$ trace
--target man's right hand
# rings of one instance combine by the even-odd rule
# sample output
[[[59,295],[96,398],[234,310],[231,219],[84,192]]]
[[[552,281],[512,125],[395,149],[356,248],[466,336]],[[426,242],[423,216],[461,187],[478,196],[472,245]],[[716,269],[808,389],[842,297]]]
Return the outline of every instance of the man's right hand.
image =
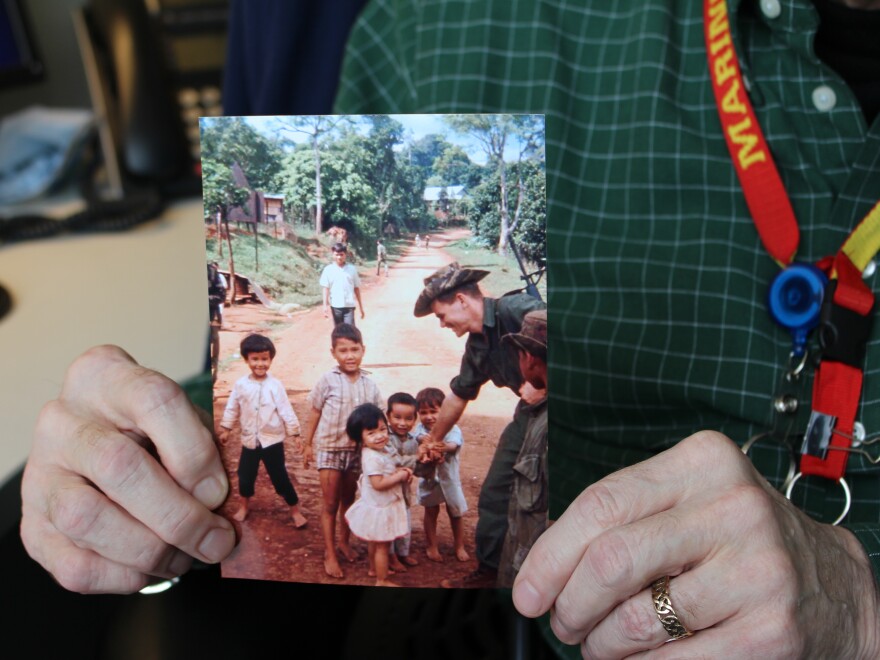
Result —
[[[68,368],[59,398],[45,405],[38,418],[33,445],[23,476],[21,536],[26,549],[65,589],[85,593],[131,593],[160,578],[176,577],[189,569],[193,557],[212,564],[225,558],[235,546],[233,525],[211,511],[221,505],[228,491],[228,481],[210,430],[210,416],[194,407],[179,386],[162,375],[142,367],[118,347],[104,346],[88,350]]]

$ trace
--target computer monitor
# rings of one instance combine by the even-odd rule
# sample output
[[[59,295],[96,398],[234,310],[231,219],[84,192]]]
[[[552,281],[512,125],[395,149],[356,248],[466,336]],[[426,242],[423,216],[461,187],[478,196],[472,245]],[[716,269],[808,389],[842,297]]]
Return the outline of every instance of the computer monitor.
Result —
[[[21,0],[0,0],[0,91],[25,83],[38,80],[43,77],[44,69],[43,63],[38,53],[28,22],[21,5]]]

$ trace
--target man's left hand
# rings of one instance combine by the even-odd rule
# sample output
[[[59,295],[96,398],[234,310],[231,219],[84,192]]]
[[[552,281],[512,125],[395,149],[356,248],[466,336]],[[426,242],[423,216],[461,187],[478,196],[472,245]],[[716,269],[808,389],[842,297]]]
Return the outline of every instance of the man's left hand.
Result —
[[[700,432],[647,461],[616,472],[586,489],[532,547],[513,586],[513,600],[520,613],[533,618],[551,609],[551,628],[563,643],[580,644],[585,658],[622,658],[654,649],[652,657],[880,658],[880,610],[877,586],[865,551],[850,531],[811,520],[771,487],[732,441],[715,432]],[[653,607],[650,585],[656,578],[672,575],[669,597],[681,623],[696,634],[671,643]]]

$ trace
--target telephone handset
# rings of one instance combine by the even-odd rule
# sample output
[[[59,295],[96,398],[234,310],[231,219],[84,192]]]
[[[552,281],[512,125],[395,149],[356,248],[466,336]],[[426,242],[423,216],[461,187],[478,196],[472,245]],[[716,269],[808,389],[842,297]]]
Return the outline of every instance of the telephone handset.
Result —
[[[74,18],[79,44],[85,67],[94,109],[98,118],[101,149],[111,186],[118,196],[145,185],[158,186],[164,196],[197,195],[200,189],[198,116],[220,114],[220,88],[225,51],[228,3],[222,0],[91,0]]]

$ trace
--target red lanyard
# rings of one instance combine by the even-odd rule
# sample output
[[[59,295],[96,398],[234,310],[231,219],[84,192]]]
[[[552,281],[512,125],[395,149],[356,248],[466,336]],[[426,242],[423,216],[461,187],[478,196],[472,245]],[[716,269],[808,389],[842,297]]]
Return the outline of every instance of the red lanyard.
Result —
[[[862,280],[861,272],[880,248],[880,206],[879,202],[852,232],[836,255],[817,264],[831,279],[822,307],[823,325],[819,334],[824,354],[814,379],[811,421],[807,431],[800,464],[800,473],[840,480],[845,472],[861,390],[865,346],[870,332],[874,295]],[[799,242],[799,230],[792,207],[748,97],[731,37],[726,0],[704,0],[704,28],[711,80],[724,135],[752,217],[764,246],[773,259],[784,268],[792,264]]]

